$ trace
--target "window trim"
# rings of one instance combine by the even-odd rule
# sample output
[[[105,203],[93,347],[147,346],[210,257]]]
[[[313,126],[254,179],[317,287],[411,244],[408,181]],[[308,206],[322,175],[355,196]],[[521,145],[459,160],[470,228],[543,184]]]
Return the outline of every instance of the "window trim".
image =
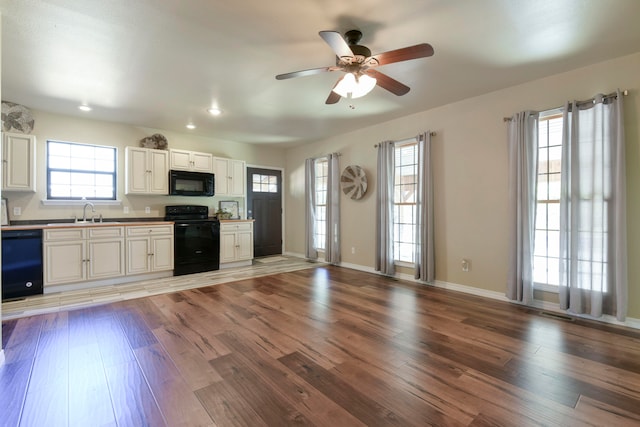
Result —
[[[558,294],[559,292],[559,285],[542,282],[532,281],[533,289],[539,291]],[[546,121],[562,118],[563,114],[561,109],[553,109],[547,111],[541,112],[539,116],[539,121],[543,120]],[[560,204],[560,199],[550,199],[538,200],[538,193],[536,190],[535,201],[536,205],[541,204]],[[538,135],[537,147],[536,148],[539,152],[540,148],[539,142],[540,140],[540,135]],[[537,219],[534,225],[534,234],[538,230],[537,225]],[[540,160],[539,158],[536,167],[539,167]],[[540,173],[538,169],[536,176],[539,177]],[[551,175],[547,170],[547,176]],[[535,258],[535,251],[534,249],[533,257]],[[562,170],[560,170],[560,175],[562,174]],[[548,143],[546,148],[549,148]],[[560,146],[562,148],[562,142]],[[560,260],[559,256],[557,260]]]
[[[326,238],[327,232],[326,228],[327,224],[326,215],[327,206],[326,202],[328,194],[325,194],[325,203],[320,206],[317,201],[318,200],[317,196],[318,190],[317,185],[318,179],[318,175],[317,173],[319,164],[325,164],[326,174],[324,175],[325,181],[325,193],[328,193],[327,183],[328,185],[328,158],[319,158],[314,160],[313,164],[314,170],[314,192],[316,193],[314,196],[314,223],[313,244],[313,248],[319,253],[325,254],[326,248]],[[318,206],[324,207],[325,211],[325,219],[321,221],[325,228],[323,232],[319,234],[318,230],[321,228],[318,225],[319,221],[317,217]],[[320,239],[317,239],[318,236],[324,236],[325,240],[322,247],[317,246]]]
[[[401,267],[411,268],[415,267],[415,257],[416,253],[415,249],[416,245],[415,238],[415,232],[411,243],[414,247],[413,254],[413,260],[411,261],[396,259],[395,252],[396,252],[395,247],[399,241],[394,234],[393,240],[394,246],[394,265]],[[394,145],[394,157],[396,153],[395,150],[407,146],[415,146],[417,150],[418,143],[417,138],[411,138],[404,140],[395,142]],[[417,202],[396,202],[394,198],[392,204],[393,204],[394,213],[396,206],[415,206],[414,213],[417,213]],[[399,166],[394,163],[394,195],[396,186],[395,177],[397,168],[408,165],[403,165]],[[396,225],[395,216],[392,219],[392,226],[395,230]],[[414,227],[417,227],[417,219],[415,216],[412,223]],[[416,157],[416,168],[420,169],[419,159]],[[413,184],[418,185],[417,181]]]

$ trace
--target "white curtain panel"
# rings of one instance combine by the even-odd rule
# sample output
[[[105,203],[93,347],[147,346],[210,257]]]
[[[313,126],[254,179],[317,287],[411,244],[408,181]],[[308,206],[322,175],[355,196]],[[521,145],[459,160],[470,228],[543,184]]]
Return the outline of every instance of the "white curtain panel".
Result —
[[[376,194],[376,236],[375,259],[375,270],[387,275],[394,275],[395,271],[394,259],[393,236],[393,211],[394,157],[394,144],[390,141],[386,141],[378,144],[377,157],[377,170],[378,182]]]
[[[433,177],[431,155],[431,132],[429,131],[418,136],[418,165],[424,165],[419,169],[418,176],[417,219],[416,236],[415,269],[415,278],[422,281],[431,282],[435,280],[434,232],[433,203],[434,198],[433,193]]]
[[[626,319],[628,291],[627,285],[625,149],[622,96],[618,90],[617,96],[609,97],[597,95],[592,102],[570,102],[565,106],[562,162],[560,240],[561,261],[560,274],[560,306],[571,313],[582,314],[599,317],[605,314],[616,316],[621,322]]]
[[[326,233],[325,256],[325,261],[334,264],[339,264],[341,260],[340,243],[340,177],[339,154],[333,153],[328,156],[327,187],[327,219],[326,223],[327,227]]]
[[[508,183],[509,217],[509,258],[506,296],[511,300],[527,304],[531,304],[533,300],[533,265],[537,180],[538,130],[538,114],[530,111],[525,111],[516,114],[510,119],[508,129],[508,147],[509,169]]]
[[[305,162],[305,257],[308,259],[318,259],[318,253],[314,246],[315,216],[315,163],[314,159],[306,159]]]

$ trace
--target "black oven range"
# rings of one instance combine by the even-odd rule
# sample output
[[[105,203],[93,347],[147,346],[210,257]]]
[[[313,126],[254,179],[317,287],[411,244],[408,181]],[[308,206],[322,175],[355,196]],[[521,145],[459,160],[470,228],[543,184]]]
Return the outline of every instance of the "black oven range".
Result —
[[[174,222],[174,276],[210,271],[219,269],[220,247],[220,221],[208,217],[209,208],[205,206],[193,205],[173,205],[165,207],[165,220]]]

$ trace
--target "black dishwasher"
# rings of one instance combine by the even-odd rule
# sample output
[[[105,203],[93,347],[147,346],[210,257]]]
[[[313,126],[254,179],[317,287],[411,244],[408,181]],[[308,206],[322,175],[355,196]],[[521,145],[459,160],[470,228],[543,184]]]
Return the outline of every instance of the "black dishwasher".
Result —
[[[43,293],[43,268],[42,229],[32,230],[12,230],[2,231],[2,301]]]

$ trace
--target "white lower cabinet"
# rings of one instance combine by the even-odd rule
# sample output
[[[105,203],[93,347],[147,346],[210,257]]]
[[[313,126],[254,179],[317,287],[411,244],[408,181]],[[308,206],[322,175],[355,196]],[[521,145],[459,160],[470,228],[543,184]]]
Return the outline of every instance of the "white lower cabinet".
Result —
[[[79,227],[75,228],[53,229],[44,231],[44,286],[79,282],[89,280],[97,280],[121,276],[125,273],[124,250],[124,227],[102,227],[90,228]]]
[[[173,225],[162,225],[160,226],[131,226],[127,227],[127,235],[126,239],[127,251],[127,264],[126,271],[127,275],[140,274],[168,270],[172,270],[174,266],[174,246]]]
[[[88,286],[99,281],[132,275],[160,272],[173,270],[174,242],[172,223],[164,225],[140,226],[102,226],[90,227],[76,226],[61,228],[44,229],[44,286],[55,291],[69,287],[56,287],[59,285]]]
[[[253,258],[253,221],[236,221],[232,222],[221,222],[220,231],[220,264],[229,263],[235,263],[242,262],[248,265]]]

